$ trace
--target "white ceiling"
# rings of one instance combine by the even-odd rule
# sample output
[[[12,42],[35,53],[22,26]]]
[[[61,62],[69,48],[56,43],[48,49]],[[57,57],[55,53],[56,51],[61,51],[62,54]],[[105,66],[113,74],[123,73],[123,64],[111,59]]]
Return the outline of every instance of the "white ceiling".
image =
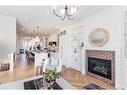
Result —
[[[58,28],[71,24],[73,24],[84,20],[84,18],[96,13],[97,12],[102,11],[110,7],[94,6],[79,6],[79,9],[74,21],[69,21],[67,18],[65,21],[61,21],[60,18],[56,17],[53,13],[52,10],[52,6],[0,6],[0,14],[9,16],[14,17],[18,18],[17,19],[17,23],[18,31],[20,33],[24,33],[31,34],[29,33],[33,32],[33,26],[37,25],[37,26],[41,27],[39,29],[40,32],[52,32],[57,31]]]

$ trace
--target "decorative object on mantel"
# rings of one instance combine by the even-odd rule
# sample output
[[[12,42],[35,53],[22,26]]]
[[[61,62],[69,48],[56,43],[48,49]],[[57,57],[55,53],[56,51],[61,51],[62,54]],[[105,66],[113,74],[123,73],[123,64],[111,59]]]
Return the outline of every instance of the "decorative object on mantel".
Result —
[[[67,18],[72,21],[73,20],[74,20],[75,15],[76,15],[78,10],[78,6],[72,5],[68,5],[64,6],[57,6],[53,7],[53,12],[55,16],[60,17],[62,21],[66,19],[64,18]]]
[[[109,34],[107,30],[103,28],[97,28],[95,29],[90,33],[88,38],[89,42],[90,45],[96,47],[102,47],[103,46],[108,42],[109,38]]]

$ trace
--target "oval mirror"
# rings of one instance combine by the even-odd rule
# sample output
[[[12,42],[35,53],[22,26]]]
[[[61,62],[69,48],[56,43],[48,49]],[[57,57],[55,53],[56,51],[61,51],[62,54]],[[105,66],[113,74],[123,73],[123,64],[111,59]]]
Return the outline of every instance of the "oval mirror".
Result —
[[[108,41],[109,39],[109,35],[108,31],[103,28],[97,28],[95,29],[90,33],[89,37],[89,41],[90,45],[95,46],[96,47],[105,45]]]

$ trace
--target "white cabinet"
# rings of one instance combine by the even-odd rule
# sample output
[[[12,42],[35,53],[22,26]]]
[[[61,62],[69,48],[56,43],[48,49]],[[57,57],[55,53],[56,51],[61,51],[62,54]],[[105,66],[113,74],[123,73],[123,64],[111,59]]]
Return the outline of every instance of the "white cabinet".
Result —
[[[80,70],[80,64],[81,62],[80,57],[81,59],[80,53],[81,55],[80,47],[72,47],[72,58],[73,68],[78,69],[76,70]]]
[[[81,60],[82,62],[81,56],[82,58],[81,53],[81,47],[72,47],[72,59],[71,57],[72,61],[72,67],[77,70],[81,71]]]
[[[72,47],[72,54],[81,54],[81,49],[83,48],[79,47]]]
[[[73,54],[72,57],[73,68],[77,70],[81,71],[81,55],[77,54]]]
[[[83,35],[84,35],[82,30],[76,29],[75,28],[71,34],[71,51],[72,57],[71,58],[72,62],[71,67],[79,71],[82,71],[82,66],[81,68],[82,64],[82,47],[81,47],[84,41],[83,39]]]
[[[76,41],[83,40],[83,32],[74,32],[73,34],[72,32],[71,39],[72,41]]]
[[[77,41],[77,40],[73,41],[72,42],[72,47],[81,47],[81,46],[83,42],[82,40]]]

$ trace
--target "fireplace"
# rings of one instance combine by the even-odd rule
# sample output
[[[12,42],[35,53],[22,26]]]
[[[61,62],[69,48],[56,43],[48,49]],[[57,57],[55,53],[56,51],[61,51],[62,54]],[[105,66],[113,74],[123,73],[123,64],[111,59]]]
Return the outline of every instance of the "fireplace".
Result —
[[[94,77],[98,79],[111,84],[114,85],[115,81],[115,52],[113,51],[107,51],[91,50],[87,50],[86,52],[86,56],[87,70],[86,74],[90,76]]]
[[[96,58],[88,57],[88,72],[90,72],[94,74],[96,74],[103,77],[111,80],[111,60],[108,60]]]

